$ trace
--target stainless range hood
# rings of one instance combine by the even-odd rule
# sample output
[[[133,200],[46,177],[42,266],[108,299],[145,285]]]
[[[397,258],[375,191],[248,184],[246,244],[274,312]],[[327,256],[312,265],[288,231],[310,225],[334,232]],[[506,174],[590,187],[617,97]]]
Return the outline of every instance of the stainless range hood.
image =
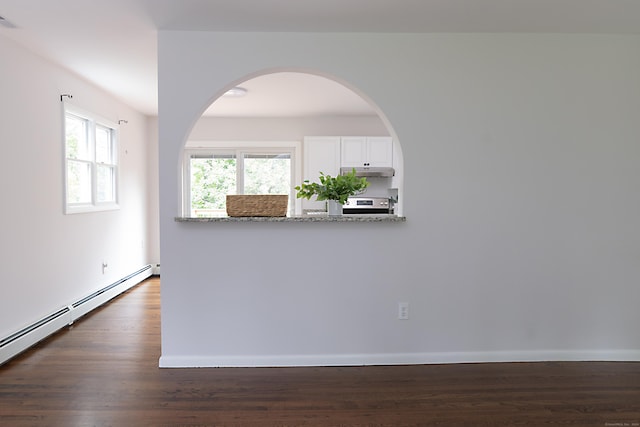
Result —
[[[353,168],[356,172],[356,176],[361,177],[390,177],[394,176],[395,172],[394,168],[388,167],[355,167],[357,168],[347,167],[342,167],[339,172],[343,175],[352,172]]]

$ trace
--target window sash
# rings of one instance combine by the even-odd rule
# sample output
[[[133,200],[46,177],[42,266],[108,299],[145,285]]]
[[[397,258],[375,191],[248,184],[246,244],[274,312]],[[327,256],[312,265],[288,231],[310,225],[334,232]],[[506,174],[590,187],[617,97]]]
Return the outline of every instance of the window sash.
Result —
[[[226,200],[222,197],[222,190],[226,194],[236,194],[237,185],[237,171],[238,167],[236,155],[228,153],[195,153],[189,157],[189,179],[187,203],[188,212],[195,216],[223,215],[226,211]],[[220,191],[209,192],[206,187],[215,185]]]
[[[116,203],[116,182],[117,168],[114,166],[100,164],[96,166],[97,170],[96,177],[96,203]]]
[[[91,190],[91,186],[92,166],[91,162],[71,159],[67,159],[67,180],[66,184],[67,188],[67,205],[81,205],[90,204],[92,199]]]
[[[91,161],[93,155],[91,151],[91,147],[89,135],[89,122],[87,119],[71,113],[67,113],[65,116],[65,147],[66,157],[70,159],[74,159]]]
[[[291,162],[291,152],[260,154],[249,152],[244,152],[243,159],[242,194],[290,194],[292,190],[291,182],[293,173]],[[265,177],[257,174],[262,170],[269,168],[272,173]],[[277,179],[283,175],[284,179]]]
[[[115,165],[116,163],[115,143],[113,135],[114,134],[114,130],[108,127],[102,125],[96,124],[96,141],[95,145],[96,159],[96,163]]]

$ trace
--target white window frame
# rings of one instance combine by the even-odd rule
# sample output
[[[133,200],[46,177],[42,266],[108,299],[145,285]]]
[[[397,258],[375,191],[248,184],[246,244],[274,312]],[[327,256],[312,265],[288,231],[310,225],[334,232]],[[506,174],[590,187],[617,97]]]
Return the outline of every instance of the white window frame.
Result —
[[[100,116],[82,109],[65,101],[63,111],[63,141],[64,163],[64,198],[65,214],[71,214],[118,210],[120,208],[119,203],[119,126],[113,122]],[[76,203],[68,201],[68,179],[69,161],[74,159],[69,158],[67,151],[66,134],[66,119],[68,114],[78,117],[86,121],[88,128],[88,135],[90,150],[90,158],[85,161],[90,165],[91,175],[91,197],[89,202]],[[96,161],[96,126],[101,126],[110,129],[113,147],[113,154],[114,164],[101,163]],[[115,196],[113,201],[98,202],[98,181],[97,177],[99,165],[104,165],[114,169],[114,188]]]
[[[229,142],[209,141],[188,141],[183,152],[182,177],[182,199],[182,216],[191,217],[191,193],[190,182],[191,178],[190,161],[192,154],[206,155],[211,154],[235,154],[238,164],[236,170],[236,185],[243,188],[244,172],[241,167],[245,153],[254,154],[272,154],[286,152],[290,153],[291,167],[291,183],[288,215],[299,215],[302,210],[301,200],[296,198],[294,187],[301,182],[302,170],[301,142],[297,141],[286,142],[272,141]]]

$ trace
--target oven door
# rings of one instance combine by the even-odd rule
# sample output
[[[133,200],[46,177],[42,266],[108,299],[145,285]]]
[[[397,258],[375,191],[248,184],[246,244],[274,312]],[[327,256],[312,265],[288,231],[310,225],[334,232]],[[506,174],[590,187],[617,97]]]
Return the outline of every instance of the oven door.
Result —
[[[343,207],[343,214],[389,214],[391,213],[389,208],[353,208]]]

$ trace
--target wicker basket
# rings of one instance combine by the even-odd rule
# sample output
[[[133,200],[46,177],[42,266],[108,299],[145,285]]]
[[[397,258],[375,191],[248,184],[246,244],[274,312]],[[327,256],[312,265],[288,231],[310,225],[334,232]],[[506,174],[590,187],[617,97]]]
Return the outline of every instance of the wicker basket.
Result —
[[[226,195],[226,208],[228,216],[233,217],[286,217],[289,195]]]

